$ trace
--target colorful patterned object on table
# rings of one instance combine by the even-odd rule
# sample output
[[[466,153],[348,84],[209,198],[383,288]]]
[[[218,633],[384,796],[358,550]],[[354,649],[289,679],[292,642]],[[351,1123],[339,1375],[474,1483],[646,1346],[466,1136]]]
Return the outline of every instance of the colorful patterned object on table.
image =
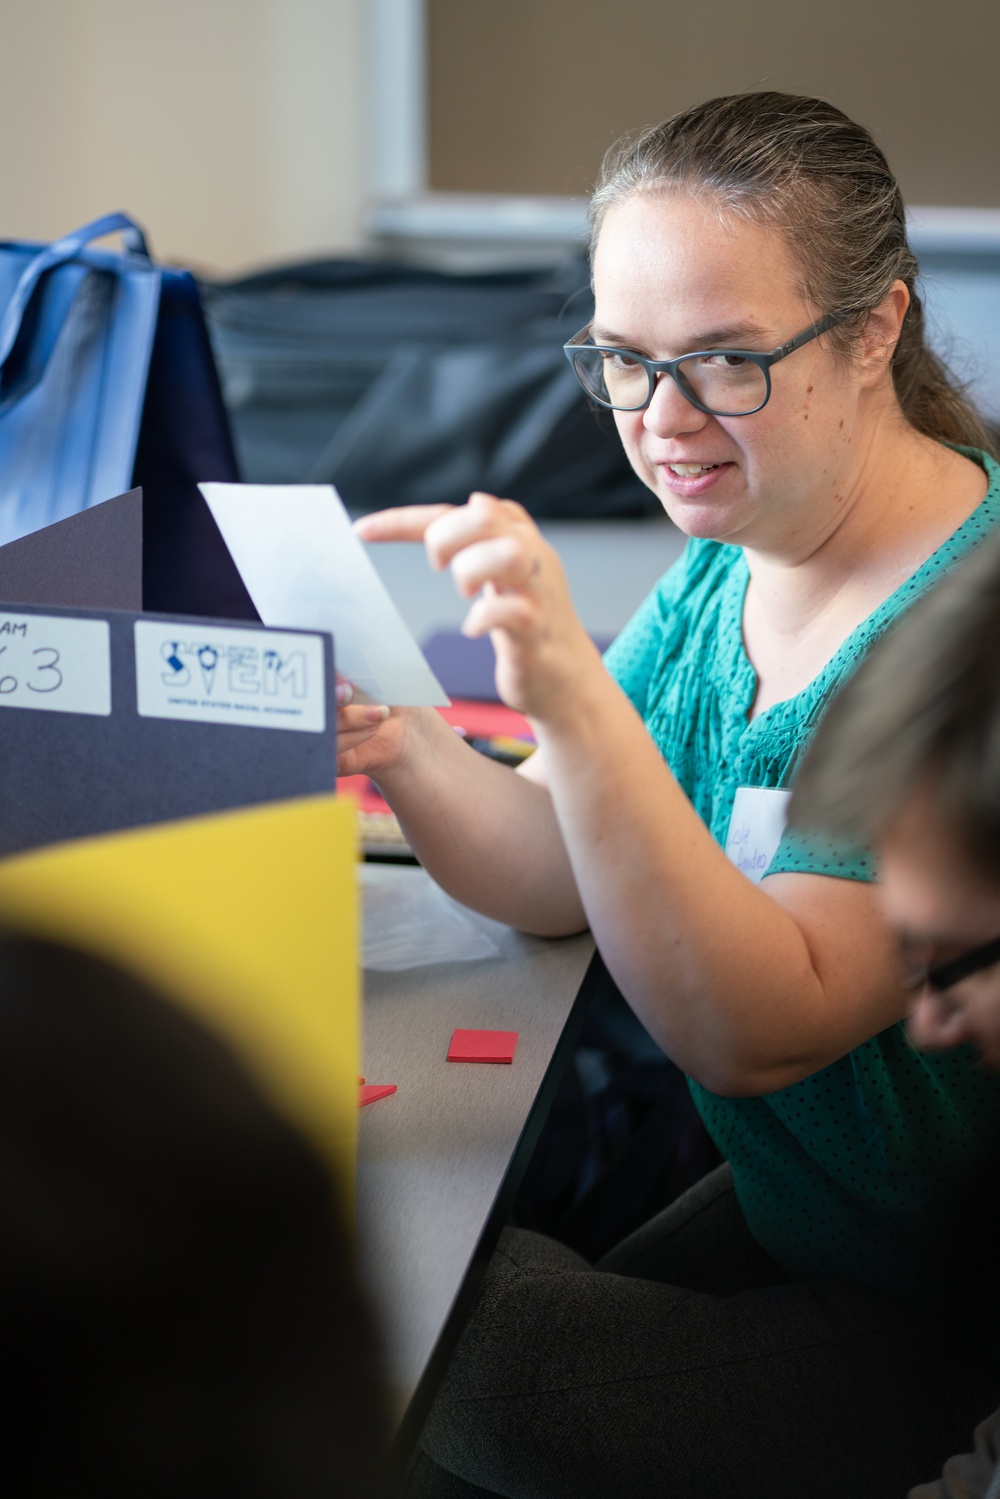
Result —
[[[437,710],[473,748],[503,763],[515,766],[528,757],[536,747],[529,722],[524,716],[500,703],[455,699],[450,707]],[[372,858],[407,858],[412,852],[398,821],[372,781],[366,776],[338,777],[337,792],[351,797],[357,802],[359,837],[363,855]]]

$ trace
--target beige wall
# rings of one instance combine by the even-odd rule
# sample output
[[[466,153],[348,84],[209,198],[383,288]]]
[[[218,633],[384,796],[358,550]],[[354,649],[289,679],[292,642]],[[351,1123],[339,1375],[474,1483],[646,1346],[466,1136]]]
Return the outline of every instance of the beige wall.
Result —
[[[1000,0],[591,0],[429,0],[430,186],[442,190],[515,193],[586,194],[592,186],[602,152],[618,135],[713,95],[762,87],[824,95],[871,128],[892,161],[907,199],[913,203],[1000,207]]]
[[[362,0],[0,0],[0,228],[0,237],[50,238],[110,209],[125,209],[145,223],[157,255],[222,271],[354,247],[359,243],[362,188]]]
[[[358,248],[367,170],[365,114],[372,97],[364,31],[376,11],[394,36],[420,0],[0,0],[0,237],[50,238],[112,207],[128,209],[147,225],[157,254],[226,273],[280,260]],[[582,194],[591,186],[603,148],[618,134],[712,93],[764,85],[826,93],[877,131],[912,202],[1000,206],[1000,0],[698,0],[428,0],[430,187],[457,191]]]

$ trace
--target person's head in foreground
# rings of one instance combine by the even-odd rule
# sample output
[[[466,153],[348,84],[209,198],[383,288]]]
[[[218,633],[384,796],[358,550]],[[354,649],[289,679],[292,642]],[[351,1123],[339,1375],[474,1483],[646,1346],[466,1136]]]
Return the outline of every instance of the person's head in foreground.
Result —
[[[915,988],[909,1032],[921,1048],[945,1048],[974,1040],[989,1065],[1000,1069],[1000,540],[990,540],[914,609],[871,655],[831,707],[799,775],[791,810],[793,822],[861,837],[878,848],[884,910],[898,937]]]
[[[329,1170],[293,1127],[277,1114],[228,1048],[194,1019],[112,964],[48,942],[0,934],[0,1436],[4,1499],[222,1499],[326,1499],[337,1494],[379,1494],[386,1432],[369,1319],[358,1294],[351,1250]]]

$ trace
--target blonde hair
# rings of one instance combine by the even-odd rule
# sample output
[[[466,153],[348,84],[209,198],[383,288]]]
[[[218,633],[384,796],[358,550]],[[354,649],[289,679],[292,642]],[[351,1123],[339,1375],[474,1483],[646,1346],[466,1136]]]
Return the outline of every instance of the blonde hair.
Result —
[[[919,265],[907,239],[903,196],[884,156],[869,132],[826,101],[768,91],[721,97],[682,112],[615,145],[606,156],[591,206],[592,246],[609,208],[637,194],[678,187],[714,199],[724,213],[783,232],[801,268],[803,295],[825,313],[849,310],[851,315],[828,335],[845,358],[849,356],[871,310],[881,302],[897,279],[906,283],[911,300],[892,359],[893,386],[905,417],[914,428],[934,439],[993,450],[988,428],[958,382],[926,342],[923,304],[916,286]]]

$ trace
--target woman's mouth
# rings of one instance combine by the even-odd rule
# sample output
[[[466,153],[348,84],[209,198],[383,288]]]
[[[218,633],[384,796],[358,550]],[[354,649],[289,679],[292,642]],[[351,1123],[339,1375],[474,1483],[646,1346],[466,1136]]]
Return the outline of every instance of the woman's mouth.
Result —
[[[660,473],[660,484],[667,493],[685,501],[693,501],[704,496],[708,500],[709,490],[713,493],[718,484],[723,484],[734,465],[725,458],[716,463],[673,463],[668,459],[655,465]]]
[[[709,463],[677,462],[665,461],[658,465],[663,486],[679,498],[694,499],[714,488],[733,466],[731,462],[725,461]]]

